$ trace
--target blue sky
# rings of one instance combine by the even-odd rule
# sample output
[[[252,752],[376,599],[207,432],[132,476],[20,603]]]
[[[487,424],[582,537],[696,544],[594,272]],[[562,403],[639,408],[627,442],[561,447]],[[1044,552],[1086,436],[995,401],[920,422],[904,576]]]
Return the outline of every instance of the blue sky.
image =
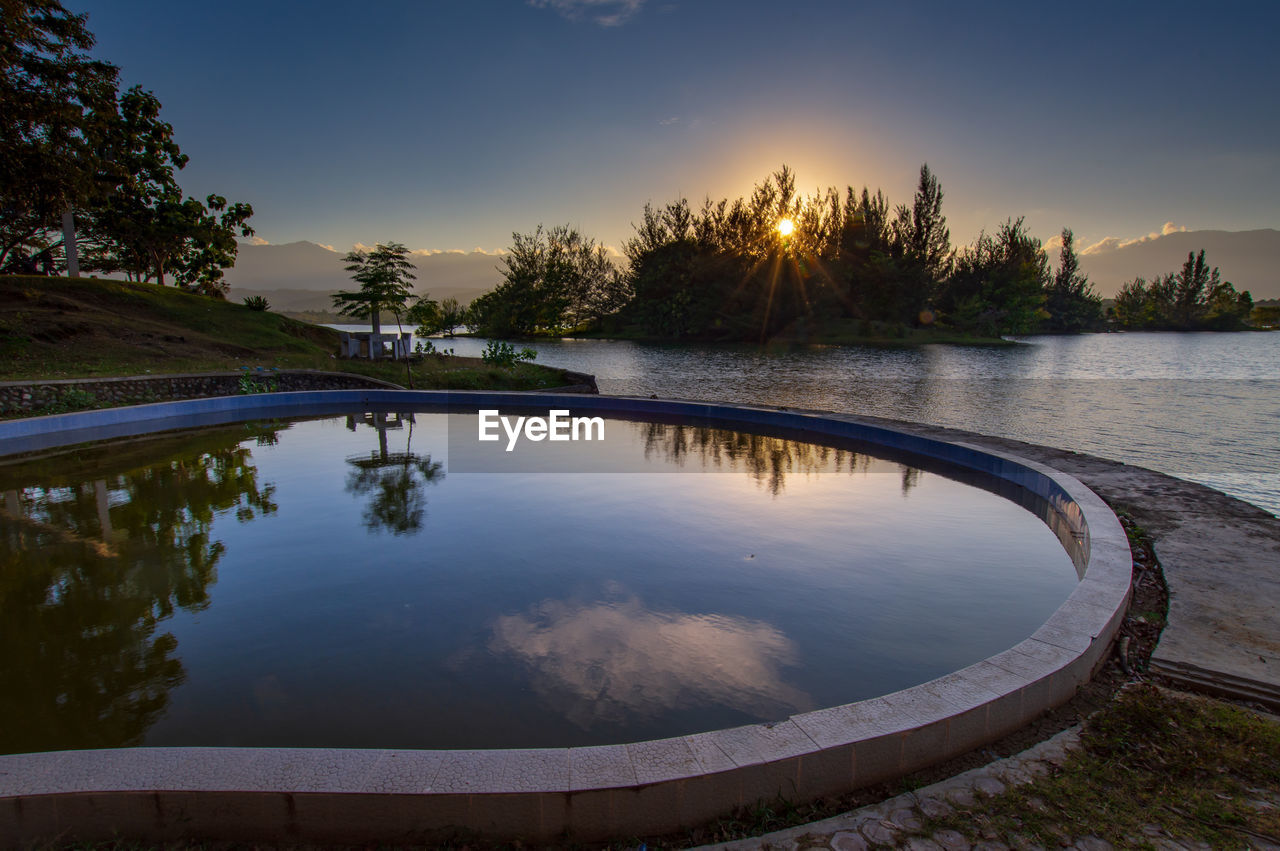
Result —
[[[785,162],[795,170],[802,191],[850,184],[884,188],[893,203],[909,201],[920,163],[927,161],[942,181],[953,240],[963,242],[1020,214],[1043,239],[1070,225],[1081,243],[1140,236],[1170,223],[1194,229],[1280,228],[1280,62],[1270,43],[1280,26],[1280,8],[1270,4],[934,4],[729,0],[370,0],[364,3],[278,0],[161,3],[154,0],[63,0],[70,10],[88,12],[99,56],[121,66],[123,81],[155,91],[190,163],[180,178],[189,194],[218,193],[254,204],[258,236],[275,243],[306,239],[338,247],[396,239],[415,249],[503,249],[513,232],[565,221],[615,247],[628,237],[646,201],[738,197]]]

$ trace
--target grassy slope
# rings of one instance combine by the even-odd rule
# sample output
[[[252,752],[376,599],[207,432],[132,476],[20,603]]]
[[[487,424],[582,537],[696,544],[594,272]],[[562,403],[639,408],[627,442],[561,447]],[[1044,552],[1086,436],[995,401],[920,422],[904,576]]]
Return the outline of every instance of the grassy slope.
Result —
[[[173,287],[108,280],[0,276],[0,380],[41,379],[236,370],[242,365],[354,372],[405,385],[407,381],[404,364],[337,359],[338,332],[268,312],[254,312],[242,305],[186,294]],[[558,371],[529,365],[512,369],[490,367],[473,358],[430,358],[415,366],[413,384],[418,388],[525,389],[564,383]]]

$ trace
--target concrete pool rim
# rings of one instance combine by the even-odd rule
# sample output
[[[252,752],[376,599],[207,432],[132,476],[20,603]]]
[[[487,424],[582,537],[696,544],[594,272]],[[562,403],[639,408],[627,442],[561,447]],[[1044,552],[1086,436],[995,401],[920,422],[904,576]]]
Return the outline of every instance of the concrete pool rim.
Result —
[[[68,833],[86,839],[123,835],[160,840],[185,837],[313,842],[414,841],[451,832],[542,840],[568,835],[581,840],[661,833],[700,823],[761,799],[808,799],[882,782],[992,742],[1070,698],[1102,661],[1128,607],[1131,564],[1127,538],[1115,515],[1099,497],[1072,476],[1013,454],[908,433],[846,414],[641,398],[499,392],[354,390],[264,394],[162,403],[0,423],[0,456],[178,427],[194,416],[210,422],[320,413],[340,406],[446,404],[464,407],[566,407],[586,413],[691,417],[739,428],[787,428],[829,437],[852,438],[963,467],[1013,483],[1048,501],[1071,526],[1087,562],[1083,578],[1068,599],[1035,633],[1012,648],[936,680],[881,697],[792,716],[786,720],[653,741],[595,747],[494,751],[434,751],[307,749],[131,748],[0,756],[0,837],[9,845]]]

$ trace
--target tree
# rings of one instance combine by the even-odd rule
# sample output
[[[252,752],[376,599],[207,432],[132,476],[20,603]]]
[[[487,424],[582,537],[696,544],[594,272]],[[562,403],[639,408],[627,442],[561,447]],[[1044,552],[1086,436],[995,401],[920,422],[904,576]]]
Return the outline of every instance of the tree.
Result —
[[[555,226],[546,230],[540,224],[532,234],[513,233],[513,245],[504,257],[503,282],[494,290],[478,298],[471,306],[471,321],[485,333],[494,336],[525,336],[582,327],[618,310],[629,296],[625,281],[602,245],[567,225]]]
[[[166,274],[172,274],[177,283],[197,292],[220,298],[225,297],[226,285],[223,280],[223,270],[233,266],[238,252],[237,236],[252,236],[255,230],[246,222],[253,213],[251,205],[240,203],[229,205],[223,196],[209,195],[203,203],[193,198],[162,197],[148,204],[137,198],[115,199],[92,213],[84,264],[85,268],[108,272],[123,272],[131,279],[151,281],[164,285]]]
[[[448,336],[454,336],[455,329],[464,323],[468,314],[467,308],[461,305],[457,299],[451,297],[443,300],[440,306],[442,331]]]
[[[1044,317],[1043,305],[1045,289],[1051,279],[1047,259],[1039,241],[1026,231],[1023,218],[1002,224],[994,236],[982,232],[973,245],[960,253],[941,297],[949,319],[961,328],[988,336],[1030,333]]]
[[[1198,254],[1191,252],[1180,271],[1158,277],[1149,284],[1140,278],[1125,285],[1117,296],[1113,316],[1116,323],[1122,328],[1165,330],[1237,330],[1244,327],[1252,310],[1252,298],[1249,292],[1237,292],[1231,283],[1222,281],[1217,267],[1209,268],[1202,249]]]
[[[1150,300],[1146,279],[1139,277],[1123,285],[1115,297],[1113,308],[1110,315],[1119,326],[1125,328],[1141,328],[1150,323],[1148,315]]]
[[[247,203],[228,204],[220,195],[209,195],[204,202],[184,197],[174,175],[188,162],[173,139],[173,127],[159,118],[160,104],[154,95],[136,86],[119,95],[116,66],[87,57],[94,40],[86,25],[87,16],[68,13],[58,0],[2,0],[4,16],[0,32],[0,268],[9,255],[25,256],[28,252],[49,256],[61,245],[56,236],[62,215],[71,212],[84,240],[84,267],[164,284],[168,272],[188,288],[223,297],[222,270],[234,264],[237,248],[236,237],[254,234],[247,222],[253,211]]]
[[[919,264],[932,280],[941,280],[949,270],[952,253],[946,219],[941,210],[943,194],[938,181],[925,163],[921,167],[917,189],[912,207],[898,206],[892,229],[893,238],[907,258]]]
[[[409,307],[406,313],[406,319],[416,327],[415,333],[419,336],[429,336],[437,333],[441,330],[443,318],[439,303],[429,297],[429,294],[424,294],[417,299],[413,305]]]
[[[467,317],[467,309],[460,305],[456,298],[447,298],[439,303],[425,295],[420,297],[408,311],[406,318],[417,326],[416,333],[420,336],[428,336],[441,333],[453,337],[456,326],[463,325]]]
[[[659,209],[647,204],[634,237],[626,242],[628,300],[616,322],[648,335],[709,339],[764,340],[784,329],[839,310],[840,293],[826,261],[839,252],[845,222],[851,218],[834,188],[804,199],[796,195],[794,173],[786,165],[755,186],[749,198],[715,203],[707,198],[698,213],[682,198]],[[782,219],[788,219],[794,227],[785,238],[778,228]]]
[[[921,166],[917,190],[911,207],[899,205],[889,231],[889,245],[892,264],[880,263],[897,273],[891,283],[895,292],[899,321],[917,321],[932,302],[941,284],[951,270],[953,255],[945,216],[941,213],[943,195],[939,182],[925,163]]]
[[[85,268],[124,273],[129,277],[163,284],[168,273],[180,284],[213,296],[224,297],[223,270],[234,264],[238,248],[235,236],[251,236],[254,232],[247,222],[254,212],[248,203],[229,204],[224,197],[211,193],[203,202],[184,196],[175,176],[189,162],[173,138],[173,127],[160,118],[160,104],[153,94],[135,86],[120,96],[114,118],[103,126],[97,154],[110,166],[103,172],[101,192],[84,210]]]
[[[362,285],[359,291],[340,291],[332,296],[333,304],[341,314],[358,318],[370,318],[372,333],[380,334],[380,314],[384,309],[393,312],[399,328],[401,315],[405,310],[416,276],[406,248],[401,243],[391,242],[384,244],[380,243],[371,251],[353,250],[344,257],[345,269],[353,274],[351,278]]]
[[[1174,278],[1173,318],[1176,324],[1184,328],[1191,328],[1204,316],[1206,305],[1206,297],[1220,285],[1219,269],[1215,266],[1211,271],[1205,260],[1203,248],[1197,256],[1194,252],[1190,252],[1181,270]]]
[[[197,292],[223,299],[229,286],[224,282],[224,270],[234,265],[239,245],[235,236],[247,237],[254,235],[254,229],[247,224],[247,220],[253,213],[252,207],[245,203],[228,204],[223,196],[209,195],[206,199],[207,208],[189,197],[183,207],[193,216],[187,230],[175,275],[178,282]]]
[[[130,279],[155,280],[162,284],[171,258],[181,248],[183,195],[174,175],[188,163],[173,138],[173,127],[159,118],[160,102],[150,93],[136,86],[120,96],[114,116],[105,126],[97,151],[112,173],[104,176],[102,193],[87,205],[81,235],[86,243],[85,268],[111,272],[124,271]]]
[[[1203,327],[1215,330],[1238,330],[1244,328],[1251,318],[1254,306],[1250,291],[1237,292],[1231,282],[1221,282],[1209,294],[1206,300],[1204,317],[1202,321]]]
[[[1045,293],[1046,298],[1045,307],[1048,316],[1043,323],[1043,329],[1048,331],[1074,333],[1095,328],[1101,321],[1101,297],[1095,294],[1086,276],[1079,272],[1079,261],[1074,249],[1073,231],[1065,227],[1061,234],[1062,243],[1059,266]]]
[[[0,267],[11,253],[29,244],[41,248],[53,247],[48,234],[56,231],[64,212],[87,203],[100,191],[99,174],[105,163],[95,152],[103,134],[103,125],[115,117],[118,68],[87,56],[95,40],[86,27],[87,16],[69,13],[58,0],[3,0],[0,28]]]

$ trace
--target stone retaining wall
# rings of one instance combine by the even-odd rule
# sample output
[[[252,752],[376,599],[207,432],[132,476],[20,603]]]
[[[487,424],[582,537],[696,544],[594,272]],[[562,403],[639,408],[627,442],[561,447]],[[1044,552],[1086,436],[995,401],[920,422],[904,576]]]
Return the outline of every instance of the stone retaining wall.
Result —
[[[89,378],[38,381],[0,382],[0,414],[31,413],[54,408],[71,409],[100,406],[116,406],[186,399],[239,395],[247,392],[381,388],[398,389],[397,385],[356,374],[297,370],[293,371],[255,370],[230,372],[134,376],[118,378]]]
[[[60,380],[0,382],[0,416],[22,413],[58,413],[92,407],[111,407],[188,399],[242,395],[250,393],[381,388],[386,389],[403,389],[399,385],[358,374],[304,370],[252,370],[230,372],[136,376],[117,378],[87,378]],[[566,385],[542,392],[578,393],[599,393],[593,375],[562,371]]]

